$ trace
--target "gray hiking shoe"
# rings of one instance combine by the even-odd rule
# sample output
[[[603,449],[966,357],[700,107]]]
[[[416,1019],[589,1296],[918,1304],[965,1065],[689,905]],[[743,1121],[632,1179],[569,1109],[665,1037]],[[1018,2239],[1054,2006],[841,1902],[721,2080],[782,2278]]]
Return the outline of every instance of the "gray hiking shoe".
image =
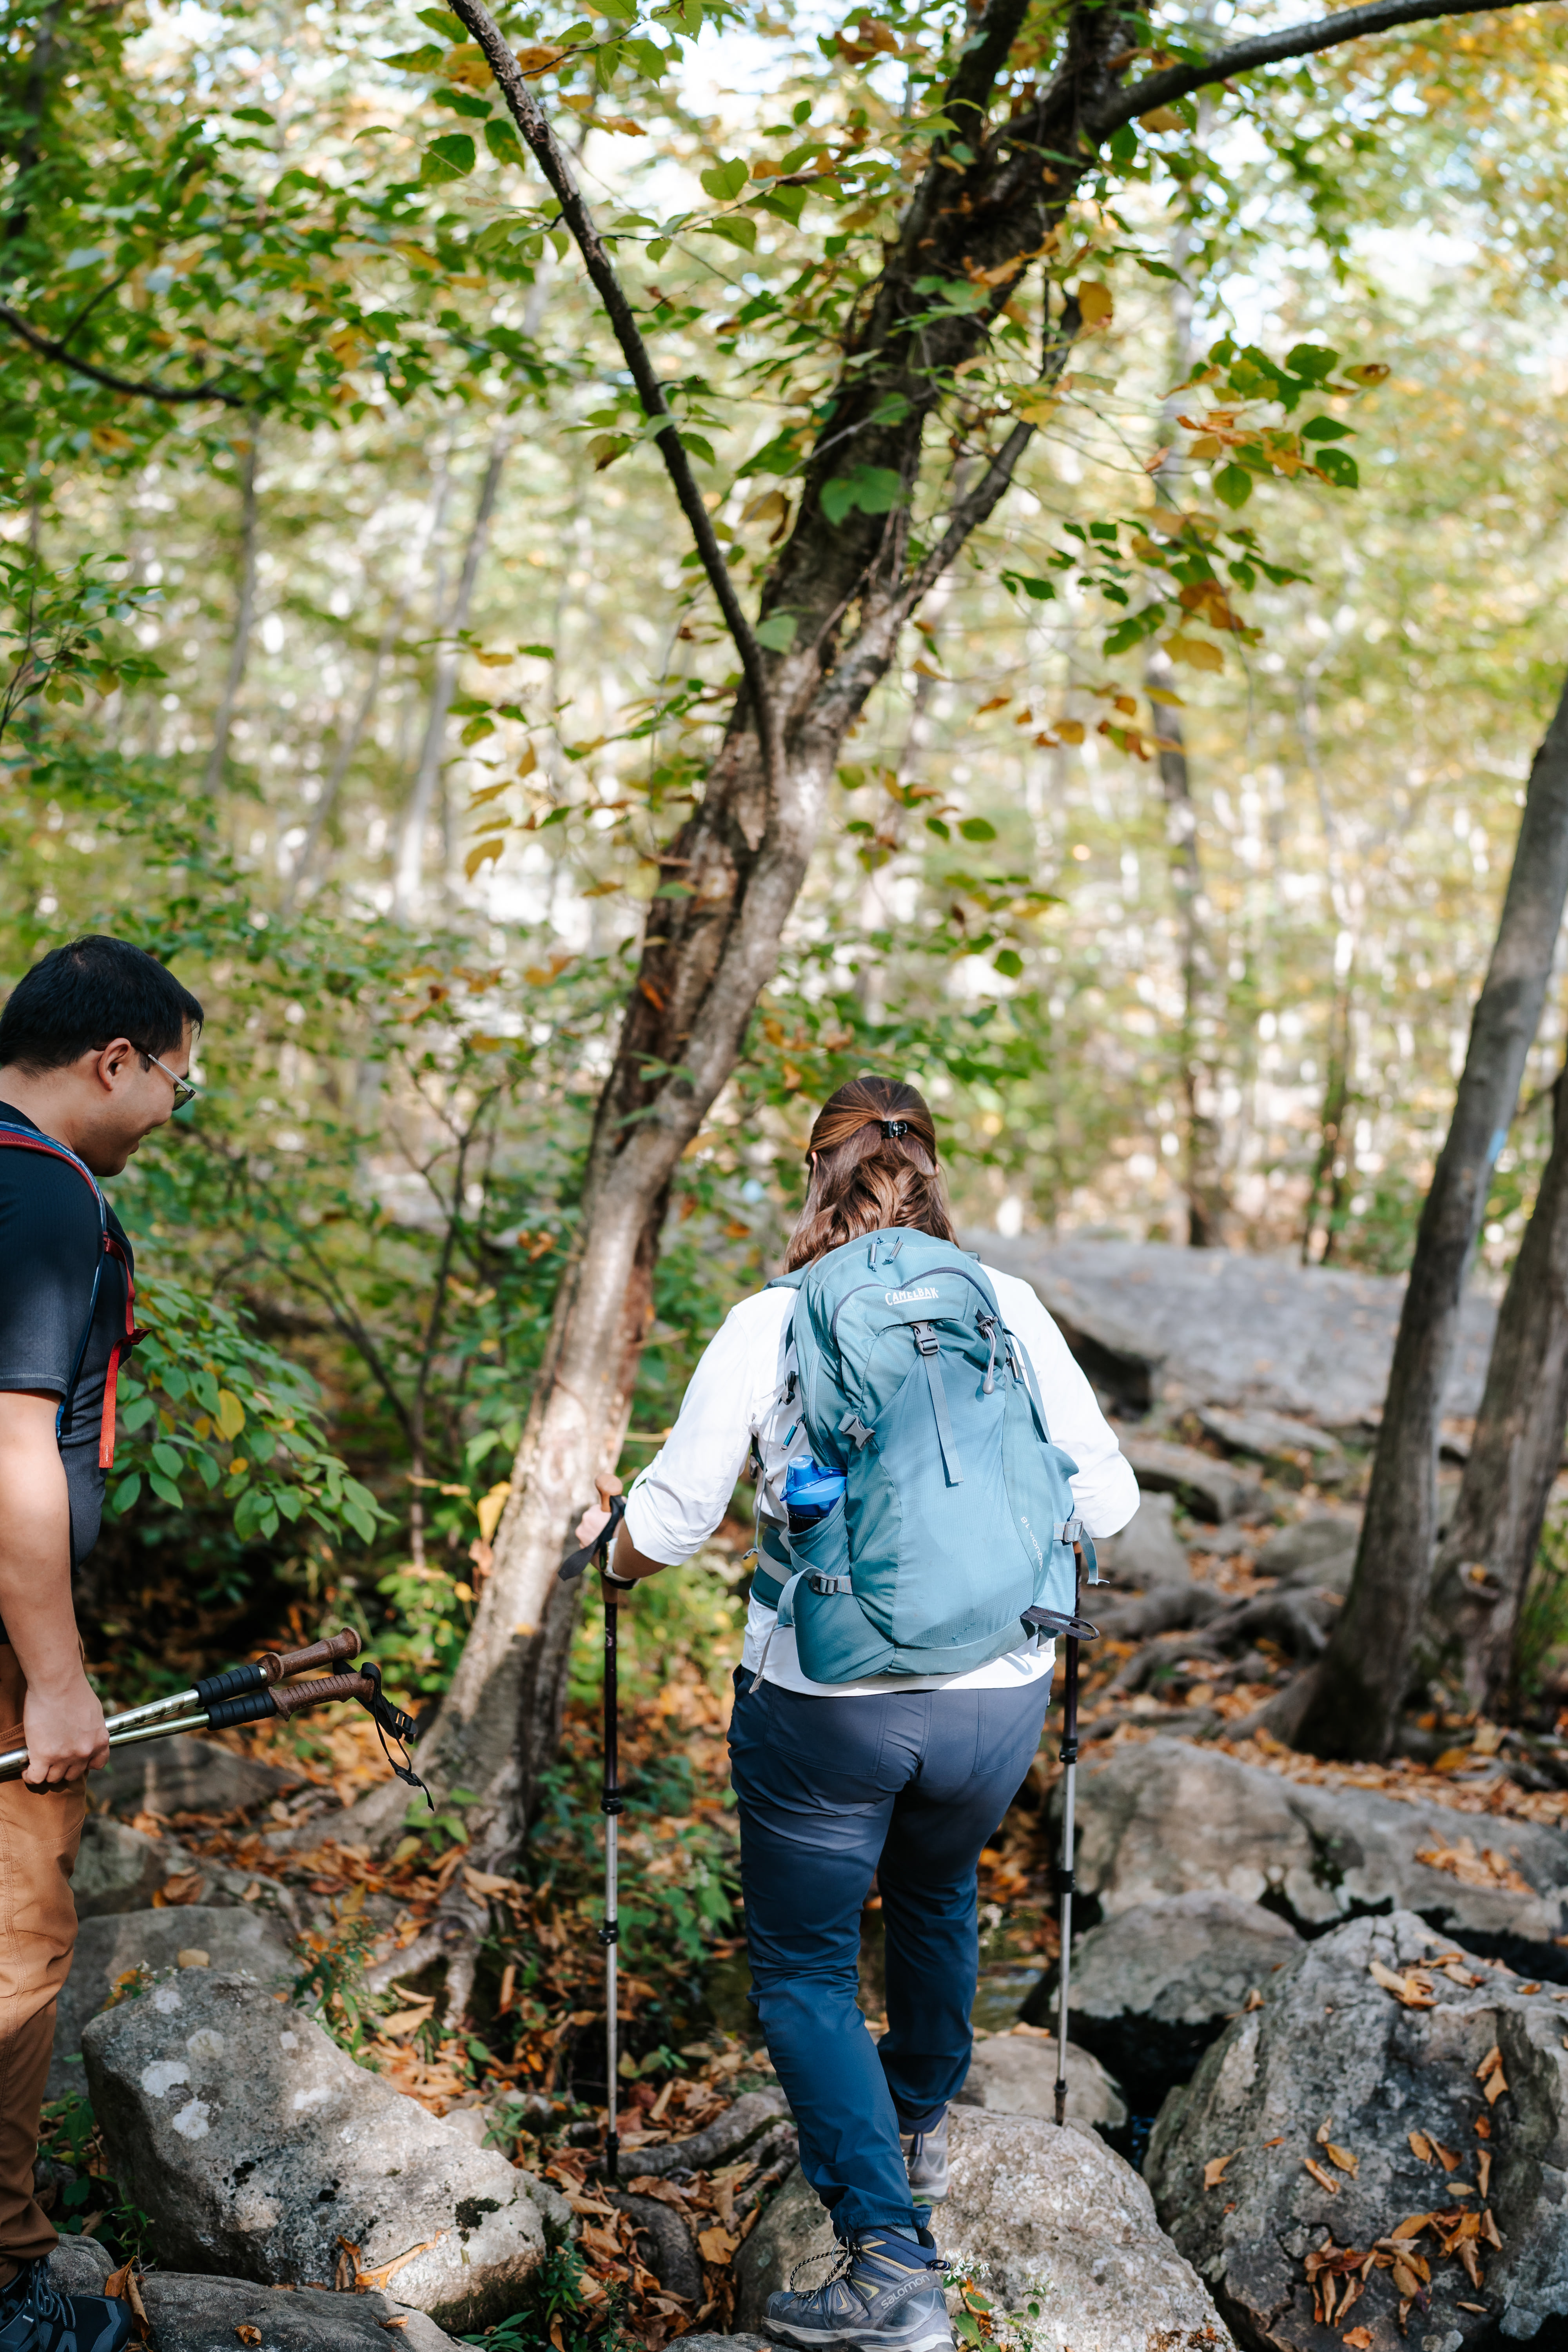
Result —
[[[839,2248],[837,2265],[821,2286],[808,2292],[774,2292],[768,2300],[763,2331],[769,2340],[805,2352],[952,2352],[953,2336],[943,2290],[945,2265],[932,2247],[884,2230],[867,2230]]]
[[[62,2297],[52,2286],[47,2257],[26,2263],[15,2280],[0,2292],[0,2352],[121,2352],[132,2335],[133,2315],[129,2303],[95,2295]]]
[[[949,2117],[945,2109],[937,2122],[921,2130],[900,2133],[900,2142],[906,2160],[912,2200],[918,2204],[931,2205],[943,2200],[949,2196]]]

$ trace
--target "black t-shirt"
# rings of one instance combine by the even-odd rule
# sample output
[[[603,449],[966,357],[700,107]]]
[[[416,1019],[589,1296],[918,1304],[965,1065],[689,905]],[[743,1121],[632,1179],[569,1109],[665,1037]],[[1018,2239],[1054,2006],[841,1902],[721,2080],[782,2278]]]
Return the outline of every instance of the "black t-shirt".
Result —
[[[97,1206],[79,1171],[55,1156],[8,1142],[0,1135],[0,1390],[41,1391],[64,1398],[85,1325],[94,1275],[102,1250]],[[72,1401],[71,1423],[61,1447],[69,1492],[73,1565],[79,1565],[93,1548],[100,1524],[106,1474],[98,1464],[107,1367],[115,1344],[125,1336],[126,1270],[114,1256],[105,1255],[93,1325]],[[35,1121],[0,1098],[0,1122],[41,1133]],[[131,1259],[131,1247],[111,1208],[107,1225]]]

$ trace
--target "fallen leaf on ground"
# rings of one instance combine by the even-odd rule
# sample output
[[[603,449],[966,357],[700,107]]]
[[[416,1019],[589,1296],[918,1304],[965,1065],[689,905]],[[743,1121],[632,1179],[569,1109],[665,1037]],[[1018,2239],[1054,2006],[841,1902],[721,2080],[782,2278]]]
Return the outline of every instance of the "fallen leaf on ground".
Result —
[[[259,2347],[263,2341],[262,2330],[253,2325],[246,2323],[235,2324],[233,2333],[241,2344],[251,2347]]]
[[[1462,2160],[1457,2152],[1434,2140],[1432,2144],[1435,2155],[1446,2172],[1452,2173],[1457,2169]]]
[[[1488,2208],[1480,2217],[1479,2233],[1496,2249],[1501,2250],[1502,2241],[1491,2211]]]
[[[1369,2352],[1374,2339],[1369,2330],[1364,2325],[1347,2331],[1342,2338],[1342,2344],[1353,2352]]]
[[[1407,2141],[1414,2154],[1423,2162],[1429,2163],[1435,2159],[1432,2146],[1426,2135],[1418,2131],[1411,2131],[1407,2136]]]
[[[1241,2151],[1237,2149],[1223,2157],[1208,2160],[1204,2167],[1204,2187],[1205,2191],[1224,2183],[1226,2168]]]
[[[1407,2008],[1433,2008],[1436,1999],[1429,1976],[1420,1970],[1412,1969],[1403,1976],[1397,1975],[1374,1958],[1369,1964],[1369,1972],[1380,1986],[1392,1993]]]
[[[697,2242],[704,2261],[713,2265],[723,2265],[729,2263],[735,2250],[736,2242],[728,2231],[719,2227],[712,2227],[699,2233]]]
[[[1433,2217],[1429,2214],[1421,2214],[1409,2217],[1400,2222],[1382,2243],[1388,2244],[1397,2243],[1411,2239],[1430,2226]]]
[[[1304,2160],[1304,2168],[1324,2190],[1331,2195],[1338,2195],[1339,2184],[1313,2159],[1308,2158]]]

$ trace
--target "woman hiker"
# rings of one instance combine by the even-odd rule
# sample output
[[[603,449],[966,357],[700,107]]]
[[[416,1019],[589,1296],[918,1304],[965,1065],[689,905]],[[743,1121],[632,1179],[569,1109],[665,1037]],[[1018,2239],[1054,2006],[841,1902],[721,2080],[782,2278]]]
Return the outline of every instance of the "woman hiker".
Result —
[[[1029,1286],[961,1251],[945,1205],[931,1110],[914,1087],[866,1076],[838,1089],[812,1129],[809,1188],[779,1282],[738,1303],[703,1354],[668,1439],[629,1490],[606,1583],[606,1601],[623,1605],[642,1578],[694,1555],[721,1522],[749,1456],[759,1465],[759,1549],[730,1737],[752,1990],[769,2053],[799,2128],[801,2165],[831,2215],[841,2259],[825,2285],[770,2297],[767,2336],[806,2352],[920,2352],[952,2342],[929,2210],[947,2193],[947,2109],[969,2069],[977,1966],[977,1863],[1036,1755],[1049,1698],[1054,1645],[1022,1612],[1045,1598],[1060,1616],[1073,1609],[1073,1544],[1122,1528],[1138,1507],[1136,1481],[1063,1339]],[[857,2005],[860,1916],[875,1872],[885,1919],[889,2032],[875,2042]],[[606,1526],[607,1511],[590,1508],[577,1532],[587,1544]]]

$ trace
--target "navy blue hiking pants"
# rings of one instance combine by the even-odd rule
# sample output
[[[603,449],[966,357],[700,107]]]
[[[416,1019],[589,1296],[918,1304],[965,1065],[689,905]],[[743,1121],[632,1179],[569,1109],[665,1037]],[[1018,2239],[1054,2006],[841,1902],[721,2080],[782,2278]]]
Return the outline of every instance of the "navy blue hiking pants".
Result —
[[[741,1826],[742,1872],[753,1995],[770,2056],[799,2127],[802,2167],[843,2238],[870,2226],[917,2228],[899,2132],[931,2123],[962,2086],[970,2063],[977,1961],[977,1859],[1024,1780],[1039,1742],[1051,1686],[1046,1676],[1016,1689],[893,1691],[854,1696],[810,1696],[739,1675],[729,1745]],[[876,1872],[885,1920],[889,2032],[876,2043],[857,2004],[861,1910]]]

